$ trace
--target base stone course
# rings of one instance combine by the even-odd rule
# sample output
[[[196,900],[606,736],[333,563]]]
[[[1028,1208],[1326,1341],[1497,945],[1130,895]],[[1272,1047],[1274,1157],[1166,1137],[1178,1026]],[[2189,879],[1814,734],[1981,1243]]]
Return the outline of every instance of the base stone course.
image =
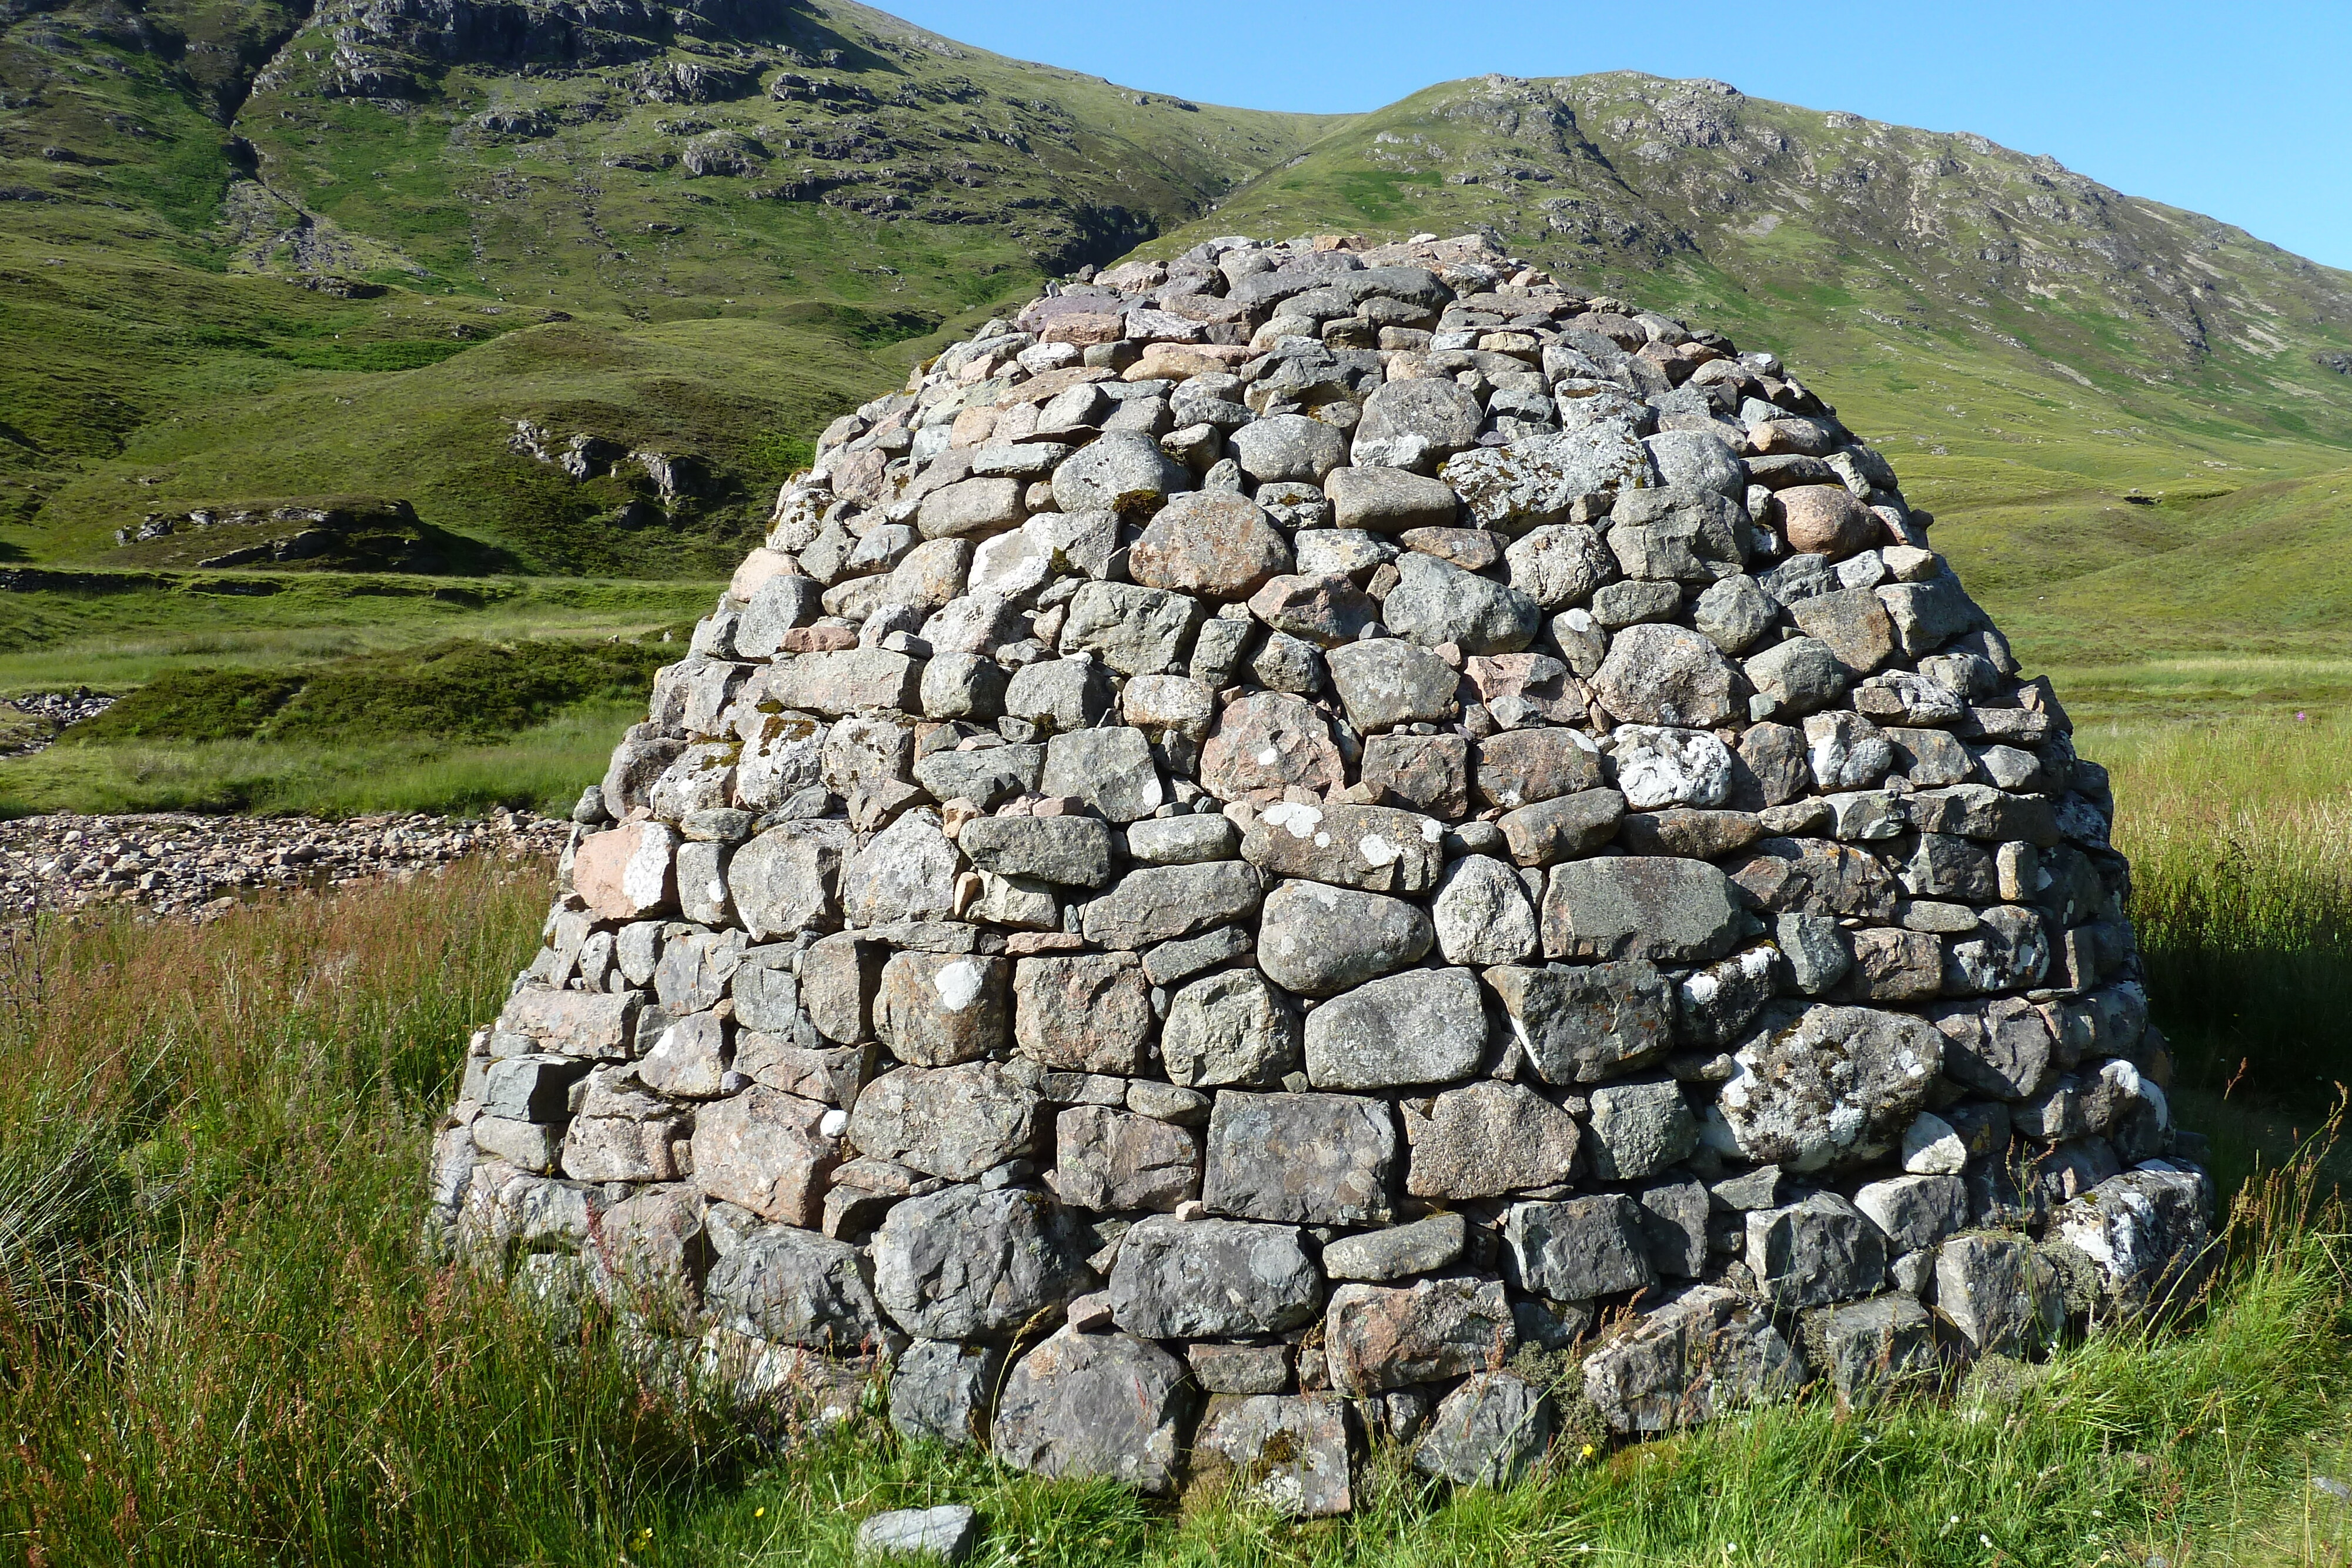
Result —
[[[1858,1409],[2181,1301],[2210,1268],[2214,1195],[2200,1139],[2173,1126],[2101,769],[1934,549],[1887,465],[1773,355],[1565,285],[1470,237],[1213,242],[1052,288],[826,429],[755,551],[576,810],[541,949],[467,1049],[460,1100],[433,1143],[433,1239],[551,1308],[601,1293],[666,1366],[700,1366],[742,1406],[843,1421],[882,1373],[893,1427],[1047,1476],[1110,1477],[1153,1494],[1218,1474],[1287,1514],[1349,1511],[1367,1441],[1410,1443],[1412,1465],[1455,1486],[1509,1485],[1567,1428],[1638,1439],[1807,1391]],[[939,1509],[868,1521],[871,1555],[968,1551],[971,1514]]]

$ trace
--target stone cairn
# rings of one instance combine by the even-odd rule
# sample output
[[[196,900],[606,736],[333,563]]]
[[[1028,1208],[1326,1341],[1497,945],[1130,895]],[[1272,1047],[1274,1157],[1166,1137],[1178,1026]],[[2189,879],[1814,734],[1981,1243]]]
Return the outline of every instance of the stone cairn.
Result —
[[[1930,549],[1887,465],[1772,356],[1609,298],[1580,298],[1475,237],[1399,243],[1222,240],[1049,291],[840,420],[578,811],[543,948],[472,1051],[434,1163],[439,1234],[542,1291],[597,1289],[747,1400],[813,1399],[887,1367],[894,1424],[1047,1475],[1109,1474],[1153,1492],[1219,1468],[1294,1513],[1343,1511],[1364,1440],[1383,1434],[1457,1485],[1517,1478],[1559,1430],[1633,1438],[1816,1384],[1857,1406],[2153,1307],[2197,1279],[2211,1245],[2213,1186],[2167,1113],[2168,1050],[2148,1021],[2104,769],[2074,755],[2064,714]]]

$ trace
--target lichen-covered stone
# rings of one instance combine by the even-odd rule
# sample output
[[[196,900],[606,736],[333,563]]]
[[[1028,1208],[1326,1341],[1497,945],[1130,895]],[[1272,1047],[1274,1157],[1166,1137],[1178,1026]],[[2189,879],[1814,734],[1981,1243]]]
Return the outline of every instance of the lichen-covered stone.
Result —
[[[829,1116],[838,1115],[822,1104],[756,1085],[703,1108],[697,1116],[693,1138],[695,1180],[704,1192],[788,1226],[814,1227],[819,1219],[825,1176],[841,1156],[838,1134],[825,1131]]]
[[[1950,1324],[1972,1354],[2021,1356],[2042,1352],[2053,1343],[2063,1322],[2064,1298],[2055,1269],[2024,1239],[2000,1235],[1965,1235],[1948,1241],[1938,1250],[1934,1272],[1937,1312]]]
[[[1155,1345],[1128,1334],[1077,1333],[1065,1327],[1023,1357],[1007,1376],[992,1430],[992,1449],[1012,1467],[1052,1479],[1109,1477],[1150,1493],[1167,1493],[1177,1484],[1184,1422],[1192,1405],[1184,1364]]]
[[[907,811],[847,860],[842,873],[841,904],[845,919],[857,926],[874,926],[901,920],[944,919],[954,913],[954,882],[960,861],[957,850],[942,832],[940,816],[926,808]]]
[[[1548,800],[1601,789],[1607,783],[1597,748],[1577,730],[1548,727],[1507,732],[1481,739],[1475,748],[1476,786],[1481,800],[1513,810]]]
[[[1451,643],[1470,653],[1510,653],[1528,646],[1539,626],[1541,607],[1525,593],[1431,555],[1413,550],[1395,563],[1400,580],[1382,604],[1382,619],[1398,636],[1430,647]]]
[[[1524,1202],[1512,1206],[1505,1228],[1511,1275],[1517,1286],[1529,1293],[1559,1300],[1582,1300],[1644,1288],[1655,1281],[1637,1205],[1622,1193],[1605,1193],[1555,1201]]]
[[[1244,600],[1273,577],[1288,571],[1294,564],[1290,547],[1259,506],[1236,493],[1218,491],[1195,491],[1173,497],[1147,526],[1129,551],[1129,572],[1138,583],[1219,601]]]
[[[1055,1188],[1064,1203],[1097,1212],[1169,1211],[1199,1195],[1202,1165],[1200,1138],[1195,1132],[1154,1116],[1095,1105],[1074,1105],[1061,1112],[1056,1121]]]
[[[2087,1260],[2101,1290],[2095,1314],[2104,1319],[2129,1319],[2181,1298],[2213,1268],[2213,1182],[2205,1173],[2181,1161],[2155,1160],[2105,1181],[2064,1206],[2052,1218],[2051,1232],[2054,1241]]]
[[[1407,723],[1444,721],[1454,715],[1459,677],[1454,669],[1433,654],[1400,638],[1382,638],[1347,644],[1332,650],[1326,660],[1331,680],[1353,726],[1367,733]]]
[[[1412,1450],[1415,1469],[1461,1487],[1505,1488],[1515,1484],[1540,1461],[1551,1439],[1552,1409],[1548,1396],[1508,1372],[1474,1375],[1446,1396]]]
[[[1622,722],[1706,728],[1724,723],[1737,712],[1742,684],[1738,671],[1708,639],[1681,628],[1662,623],[1631,626],[1615,636],[1592,684],[1596,698]]]
[[[850,1115],[846,1134],[862,1153],[892,1159],[946,1180],[968,1181],[998,1165],[1030,1154],[1038,1132],[1039,1097],[1024,1081],[995,1061],[978,1061],[939,1069],[902,1067],[882,1075],[862,1092]]]
[[[1810,1171],[1879,1156],[1895,1145],[1934,1087],[1941,1060],[1941,1041],[1930,1028],[1913,1017],[1876,1009],[1815,1006],[1771,1023],[1735,1053],[1735,1071],[1717,1102],[1733,1149],[1744,1159]]]
[[[1737,942],[1742,928],[1740,904],[1731,881],[1711,864],[1676,858],[1621,857],[1579,861],[1551,868],[1541,911],[1544,950],[1552,958],[1639,960],[1665,964],[1704,963],[1724,956]]]
[[[676,904],[677,890],[674,861],[677,847],[677,834],[659,822],[629,822],[588,838],[572,859],[572,883],[589,907],[600,919],[635,920],[663,912]]]
[[[1316,805],[1286,800],[1269,805],[1243,840],[1242,857],[1274,876],[1301,877],[1347,887],[1408,894],[1424,894],[1433,886],[1443,865],[1443,827],[1433,819],[1391,808],[1337,803]]]
[[[1160,1044],[1163,1062],[1172,1080],[1181,1085],[1271,1087],[1299,1065],[1302,1027],[1297,1011],[1256,970],[1244,968],[1220,972],[1189,983],[1171,998]]]
[[[1507,863],[1486,855],[1467,855],[1450,863],[1432,901],[1431,916],[1436,945],[1448,962],[1478,967],[1517,963],[1535,954],[1539,945],[1534,912],[1523,883]]]
[[[1125,1331],[1150,1339],[1230,1337],[1276,1333],[1312,1322],[1322,1303],[1321,1276],[1292,1227],[1214,1219],[1185,1220],[1156,1216],[1132,1227],[1122,1239],[1109,1284],[1113,1320]]]
[[[1083,1249],[1067,1217],[1038,1193],[1016,1188],[987,1189],[956,1184],[931,1195],[908,1197],[892,1207],[872,1242],[874,1290],[881,1306],[900,1327],[921,1338],[959,1340],[1009,1333],[1064,1300],[1083,1280]]]
[[[1538,1073],[1549,1082],[1563,1084],[1598,1082],[1658,1060],[1672,1044],[1672,984],[1648,961],[1633,960],[1584,966],[1504,967],[1488,971],[1486,979],[1500,999],[1517,1041]]]
[[[1195,864],[1141,868],[1127,873],[1113,888],[1082,907],[1082,933],[1088,943],[1115,951],[1134,951],[1166,941],[1185,937],[1255,914],[1263,898],[1263,877],[1256,868],[1238,862],[1216,862]]]
[[[784,1226],[765,1229],[719,1260],[710,1271],[705,1291],[714,1317],[737,1332],[767,1341],[852,1355],[880,1347],[887,1333],[860,1251],[848,1244]]]
[[[1501,1281],[1448,1277],[1419,1281],[1399,1288],[1350,1282],[1333,1290],[1326,1313],[1324,1343],[1332,1385],[1342,1394],[1356,1396],[1501,1367],[1517,1345],[1517,1331]]]
[[[1297,1519],[1345,1514],[1352,1510],[1351,1459],[1359,1442],[1352,1408],[1346,1400],[1328,1395],[1285,1396],[1259,1396],[1213,1400],[1203,1414],[1192,1446],[1195,1463],[1213,1458],[1236,1475],[1249,1495],[1278,1512]]]
[[[1516,535],[1542,525],[1564,520],[1571,503],[1581,496],[1643,487],[1656,482],[1657,471],[1652,457],[1626,425],[1603,423],[1547,437],[1536,437],[1497,447],[1474,449],[1446,460],[1440,476],[1461,496],[1467,511],[1479,524]]]
[[[1555,1186],[1574,1176],[1582,1132],[1570,1113],[1525,1085],[1479,1081],[1444,1091],[1422,1106],[1407,1103],[1402,1112],[1410,1154],[1407,1190],[1413,1197],[1459,1201]]]
[[[972,866],[1005,876],[1029,877],[1066,886],[1100,888],[1114,877],[1113,840],[1108,826],[1101,819],[1080,816],[1048,818],[999,816],[981,818],[964,824],[955,841]]]
[[[1897,1291],[1866,1300],[1807,1312],[1801,1321],[1800,1339],[1808,1365],[1832,1386],[1841,1408],[1864,1409],[1932,1385],[1940,1368],[1931,1314],[1914,1296]]]
[[[1428,952],[1435,937],[1431,917],[1419,905],[1399,898],[1307,881],[1281,883],[1265,899],[1256,948],[1258,964],[1267,976],[1292,992],[1313,997],[1330,996],[1412,963]]]
[[[888,1415],[893,1428],[909,1441],[934,1441],[951,1448],[973,1448],[986,1439],[989,1407],[1001,1377],[1004,1356],[1002,1347],[978,1343],[917,1341],[902,1353],[892,1371]]]
[[[1212,1211],[1234,1217],[1287,1223],[1356,1226],[1387,1223],[1392,1212],[1391,1189],[1397,1149],[1393,1115],[1385,1101],[1335,1093],[1248,1093],[1226,1089],[1217,1094],[1209,1124],[1203,1200]]]
[[[1465,968],[1413,971],[1368,982],[1327,1001],[1307,1015],[1303,1034],[1307,1077],[1318,1089],[1361,1090],[1448,1082],[1472,1074],[1486,1053],[1486,1031],[1483,1001],[1476,977]]]
[[[893,955],[883,967],[874,1013],[877,1038],[900,1061],[922,1067],[944,1067],[986,1056],[1003,1048],[1010,1014],[1007,982],[1011,967],[1003,958],[981,955],[903,952]]]
[[[1134,1075],[1144,1071],[1150,1054],[1152,1019],[1149,986],[1139,962],[1130,955],[1043,956],[1020,958],[1013,967],[1013,1035],[1023,1056],[1059,1071]]]
[[[1584,1358],[1582,1389],[1615,1433],[1627,1436],[1654,1434],[1698,1424],[1747,1406],[1783,1398],[1808,1381],[1804,1363],[1775,1327],[1762,1304],[1721,1286],[1696,1285],[1637,1319]]]
[[[1850,1203],[1833,1193],[1821,1192],[1779,1208],[1747,1215],[1745,1260],[1768,1300],[1781,1310],[1820,1305],[1863,1297],[1883,1288],[1888,1259],[1885,1234]]]
[[[1324,1273],[1332,1280],[1381,1282],[1443,1270],[1461,1257],[1466,1244],[1466,1225],[1461,1214],[1440,1212],[1423,1219],[1333,1240],[1323,1247],[1320,1261]]]

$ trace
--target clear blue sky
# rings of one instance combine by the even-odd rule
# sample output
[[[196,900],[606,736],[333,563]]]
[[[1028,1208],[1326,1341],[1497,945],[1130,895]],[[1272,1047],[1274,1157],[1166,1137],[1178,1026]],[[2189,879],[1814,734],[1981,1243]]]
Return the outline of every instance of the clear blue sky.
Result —
[[[1616,68],[1725,79],[1749,95],[1941,131],[1971,131],[2027,153],[2043,153],[2121,191],[2210,214],[2331,267],[2352,267],[2352,0],[2242,0],[2236,5],[1988,0],[1770,5],[1654,0],[1602,5],[1543,3],[1474,6],[1432,0],[883,0],[883,8],[934,31],[996,52],[1107,77],[1118,84],[1234,106],[1325,112],[1370,110],[1437,81],[1493,71],[1545,77]]]

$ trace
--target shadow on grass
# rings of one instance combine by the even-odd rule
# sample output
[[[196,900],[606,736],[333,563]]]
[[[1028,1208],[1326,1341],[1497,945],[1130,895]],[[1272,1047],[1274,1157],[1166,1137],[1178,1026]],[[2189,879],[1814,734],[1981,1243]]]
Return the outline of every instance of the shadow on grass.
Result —
[[[2246,1094],[2316,1113],[2333,1100],[2338,1085],[2352,1085],[2352,929],[2332,933],[2314,932],[2300,943],[2277,945],[2184,940],[2171,934],[2143,946],[2153,1015],[2175,1050],[2178,1082],[2210,1092]]]

